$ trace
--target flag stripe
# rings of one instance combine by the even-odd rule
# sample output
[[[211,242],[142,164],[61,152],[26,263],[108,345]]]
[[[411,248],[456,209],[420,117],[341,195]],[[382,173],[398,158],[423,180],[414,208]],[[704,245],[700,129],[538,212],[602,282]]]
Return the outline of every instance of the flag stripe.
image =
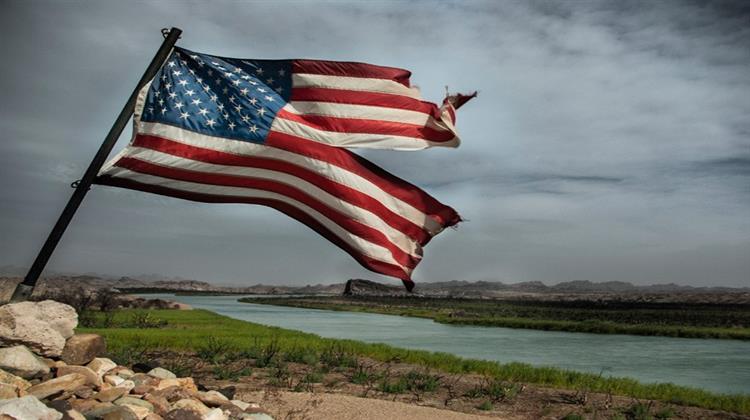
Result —
[[[397,82],[385,79],[352,77],[309,74],[292,74],[293,89],[301,87],[314,88],[320,88],[341,89],[359,92],[370,92],[400,95],[419,100],[421,96],[418,89],[407,87]]]
[[[141,156],[140,147],[177,157],[221,166],[214,170],[241,175],[259,176],[257,174],[266,174],[277,179],[288,179],[287,183],[295,185],[308,185],[304,188],[317,197],[329,195],[373,214],[393,228],[421,245],[429,241],[430,235],[426,230],[392,210],[378,200],[362,192],[343,184],[331,180],[305,168],[281,160],[252,156],[243,156],[197,147],[158,137],[143,135],[138,135],[133,143],[133,151],[123,156]],[[191,162],[191,166],[196,164]],[[178,163],[175,159],[174,164]]]
[[[116,166],[126,167],[141,172],[138,168],[148,169],[148,166],[137,166],[142,162],[165,167],[174,167],[200,173],[208,173],[210,179],[219,181],[209,183],[255,189],[264,189],[289,196],[320,211],[322,205],[338,211],[344,216],[381,231],[387,239],[402,251],[416,258],[421,257],[421,247],[419,243],[393,226],[376,213],[343,200],[303,179],[286,173],[252,167],[207,163],[192,159],[193,156],[183,154],[175,155],[141,147],[132,147],[121,157]],[[229,178],[217,178],[215,174],[227,175]],[[303,193],[305,199],[300,198],[298,192]],[[313,204],[307,200],[316,200]],[[129,162],[135,159],[139,162]]]
[[[293,101],[284,109],[288,112],[298,115],[313,115],[327,117],[354,119],[364,119],[373,120],[377,122],[384,121],[396,123],[404,123],[418,126],[431,125],[435,128],[435,122],[431,115],[416,111],[402,109],[383,107],[364,105],[322,102],[298,101]]]
[[[324,225],[306,213],[287,203],[279,200],[264,198],[254,198],[224,195],[218,195],[202,193],[190,190],[183,190],[164,186],[149,182],[141,182],[128,178],[116,178],[108,176],[103,176],[97,181],[99,184],[131,189],[200,202],[213,203],[240,203],[264,205],[275,209],[297,220],[311,228],[349,254],[364,267],[403,280],[408,289],[414,286],[410,278],[410,271],[404,269],[397,265],[376,259],[362,253],[358,247],[351,245],[336,235]]]
[[[408,124],[389,121],[357,118],[341,118],[308,114],[300,115],[288,111],[289,104],[279,111],[277,115],[277,120],[282,119],[292,121],[306,125],[317,131],[325,131],[327,138],[332,135],[328,133],[344,133],[349,135],[366,134],[370,140],[374,136],[397,137],[406,137],[436,143],[452,141],[456,138],[452,132],[443,130],[435,129],[425,125]]]
[[[383,134],[342,132],[327,131],[299,122],[284,118],[275,118],[271,130],[323,144],[341,148],[346,147],[367,147],[380,149],[385,148],[396,150],[419,150],[440,145],[446,145],[458,143],[457,137],[450,141],[434,142],[411,137]]]
[[[380,243],[371,241],[349,231],[333,220],[326,214],[321,213],[306,204],[288,196],[269,191],[223,185],[209,184],[200,179],[192,180],[176,178],[182,175],[172,168],[148,168],[144,165],[134,170],[128,168],[116,166],[111,169],[110,174],[111,178],[124,178],[147,184],[151,184],[179,190],[211,195],[218,197],[229,197],[242,200],[269,199],[286,203],[313,218],[350,245],[360,249],[362,253],[372,258],[401,267],[406,272],[411,272],[411,267],[396,260],[390,249]]]
[[[348,104],[374,106],[386,108],[403,109],[438,116],[440,115],[438,108],[435,104],[404,96],[373,92],[362,92],[338,89],[334,89],[297,87],[293,87],[291,95],[291,101],[296,102],[310,101],[311,102],[344,103]]]
[[[293,72],[322,75],[355,77],[393,80],[407,87],[411,86],[409,80],[411,75],[410,71],[398,68],[374,65],[365,63],[347,62],[339,62],[319,60],[310,60],[298,59],[293,61]]]

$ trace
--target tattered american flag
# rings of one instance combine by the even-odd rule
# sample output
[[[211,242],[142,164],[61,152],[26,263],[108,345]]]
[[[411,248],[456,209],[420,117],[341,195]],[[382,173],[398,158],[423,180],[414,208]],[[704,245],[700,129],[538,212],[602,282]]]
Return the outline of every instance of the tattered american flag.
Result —
[[[153,80],[140,91],[134,115],[134,135],[129,145],[104,166],[95,182],[201,202],[258,204],[271,207],[302,222],[350,254],[365,267],[376,272],[401,279],[409,290],[414,286],[410,275],[422,257],[422,248],[436,233],[461,221],[458,214],[423,191],[346,149],[352,147],[405,150],[416,150],[434,146],[457,147],[459,140],[454,127],[455,109],[471,97],[458,95],[449,97],[441,107],[421,100],[418,91],[409,85],[410,71],[361,63],[302,60],[253,60],[218,57],[175,48]]]

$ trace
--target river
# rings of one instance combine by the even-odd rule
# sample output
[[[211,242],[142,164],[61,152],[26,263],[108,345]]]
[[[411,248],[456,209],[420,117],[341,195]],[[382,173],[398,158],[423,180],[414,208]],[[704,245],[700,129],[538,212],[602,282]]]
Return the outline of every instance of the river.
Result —
[[[325,337],[350,339],[373,343],[383,343],[399,347],[449,353],[468,358],[551,366],[612,376],[630,377],[643,382],[668,382],[701,388],[717,392],[750,394],[750,341],[701,339],[557,332],[493,327],[462,326],[439,324],[427,319],[376,314],[345,312],[240,303],[239,296],[175,296],[171,294],[149,294],[144,296],[174,300],[188,304],[195,308],[205,309],[240,320],[312,333]]]

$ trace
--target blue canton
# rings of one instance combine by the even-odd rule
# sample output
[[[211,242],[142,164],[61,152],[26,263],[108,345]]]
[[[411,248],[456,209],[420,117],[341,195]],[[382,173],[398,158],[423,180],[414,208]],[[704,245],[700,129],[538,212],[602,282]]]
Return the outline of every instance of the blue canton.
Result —
[[[176,48],[152,81],[144,106],[141,118],[141,122],[157,122],[176,126],[207,135],[259,143],[264,142],[276,114],[290,99],[292,84],[292,60],[248,60],[218,57],[196,53],[180,48]]]

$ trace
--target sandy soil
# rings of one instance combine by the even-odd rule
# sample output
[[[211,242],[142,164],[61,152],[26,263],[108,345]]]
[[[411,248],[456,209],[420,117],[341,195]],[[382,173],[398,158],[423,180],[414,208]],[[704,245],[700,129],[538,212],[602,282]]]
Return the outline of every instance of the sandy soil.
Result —
[[[402,402],[363,398],[348,395],[324,393],[267,392],[246,393],[248,400],[260,401],[263,408],[271,412],[278,419],[299,420],[303,419],[308,420],[324,419],[331,420],[394,420],[398,419],[423,420],[441,419],[446,420],[484,420],[491,418],[516,419],[512,417],[494,417],[469,414],[406,403]]]

